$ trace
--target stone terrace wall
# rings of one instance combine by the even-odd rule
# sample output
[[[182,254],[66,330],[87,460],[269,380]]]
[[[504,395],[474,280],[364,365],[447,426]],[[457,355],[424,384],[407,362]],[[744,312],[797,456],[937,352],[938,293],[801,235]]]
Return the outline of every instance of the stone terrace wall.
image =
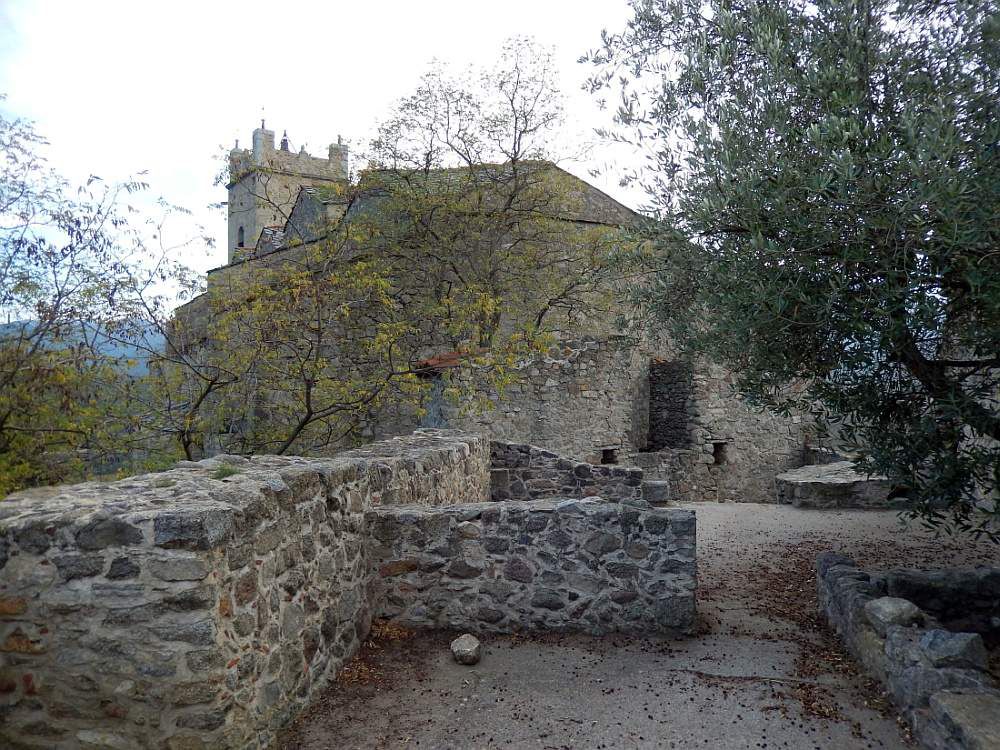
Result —
[[[354,652],[366,634],[375,605],[365,513],[381,503],[425,501],[435,505],[488,499],[488,449],[485,440],[459,433],[425,432],[326,459],[219,457],[111,484],[93,483],[18,494],[0,505],[0,747],[257,748],[268,746],[276,731]]]
[[[1000,689],[987,670],[987,651],[979,633],[955,632],[941,627],[934,612],[928,612],[898,595],[902,591],[937,591],[923,600],[933,605],[957,598],[964,589],[973,608],[990,596],[989,588],[1000,578],[1000,568],[932,573],[899,570],[884,574],[860,571],[849,558],[826,552],[817,560],[817,582],[821,610],[850,652],[867,671],[883,683],[924,747],[934,750],[977,750],[1000,747]],[[946,583],[968,578],[968,582],[946,597],[942,591]]]
[[[643,474],[642,469],[608,465],[595,465],[565,458],[547,450],[525,444],[492,441],[490,448],[491,474],[491,498],[496,501],[509,500],[533,500],[551,497],[575,497],[598,496],[607,501],[634,502],[642,500],[642,482]]]
[[[552,500],[508,502],[434,509],[399,506],[373,509],[367,521],[380,545],[373,553],[385,599],[379,614],[415,627],[440,627],[500,632],[541,629],[581,631],[596,634],[619,632],[646,634],[688,632],[694,624],[696,572],[694,511],[678,509],[657,509],[591,500]]]

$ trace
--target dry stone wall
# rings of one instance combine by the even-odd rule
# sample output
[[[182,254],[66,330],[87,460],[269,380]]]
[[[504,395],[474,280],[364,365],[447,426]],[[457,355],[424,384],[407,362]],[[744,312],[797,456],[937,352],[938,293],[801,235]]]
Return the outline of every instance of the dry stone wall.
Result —
[[[551,497],[576,497],[599,496],[605,501],[640,502],[643,496],[642,484],[643,474],[641,469],[631,467],[596,465],[565,458],[551,451],[525,444],[511,443],[493,440],[491,444],[491,498],[496,501],[509,500],[533,500]]]
[[[643,502],[635,476],[624,470],[568,486],[572,492],[606,491],[615,502],[593,498],[489,502],[490,446],[484,438],[454,431],[427,430],[326,458],[220,456],[113,483],[92,483],[20,493],[0,503],[0,746],[16,748],[164,748],[182,750],[269,747],[281,725],[302,708],[354,653],[367,634],[373,616],[391,616],[413,625],[447,625],[499,631],[547,628],[601,632],[675,633],[692,627],[696,576],[694,514],[680,509],[654,510]],[[530,447],[543,462],[559,461]]]
[[[850,558],[826,552],[817,559],[817,583],[821,610],[850,652],[870,674],[882,682],[912,728],[921,745],[929,750],[981,750],[1000,746],[1000,687],[989,673],[983,636],[978,632],[954,632],[941,623],[940,616],[951,617],[954,625],[956,613],[978,613],[972,621],[959,622],[963,626],[977,625],[994,635],[999,626],[992,615],[1000,592],[1000,569],[988,568],[939,571],[891,571],[887,573],[870,573],[858,569]],[[901,594],[918,597],[923,608]]]
[[[487,441],[459,433],[433,432],[390,441],[328,459],[218,457],[111,484],[93,483],[22,493],[0,503],[0,746],[43,748],[256,748],[268,746],[276,731],[356,650],[376,609],[365,514],[376,505],[405,501],[440,505],[488,498]]]
[[[858,472],[852,461],[838,461],[809,465],[779,474],[775,477],[777,502],[805,508],[848,508],[871,509],[904,508],[908,504],[905,497],[892,496],[893,484],[883,476],[871,476]]]
[[[433,508],[398,506],[372,509],[367,518],[378,545],[374,553],[382,604],[379,614],[413,627],[437,627],[499,632],[526,630],[569,630],[600,634],[615,632],[665,634],[689,631],[694,625],[696,576],[694,511],[674,508],[658,509],[589,499],[547,500]]]
[[[649,450],[656,451],[666,448],[687,448],[690,443],[691,420],[689,411],[692,394],[693,367],[689,361],[661,361],[650,364],[649,407],[649,437],[647,445]]]

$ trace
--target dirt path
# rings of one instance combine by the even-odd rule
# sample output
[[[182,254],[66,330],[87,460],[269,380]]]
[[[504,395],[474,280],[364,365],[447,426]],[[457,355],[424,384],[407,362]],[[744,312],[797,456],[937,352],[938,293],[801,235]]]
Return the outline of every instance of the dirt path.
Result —
[[[680,641],[550,635],[484,638],[488,653],[475,668],[460,667],[451,661],[447,633],[412,633],[393,627],[378,628],[358,657],[323,697],[284,734],[281,747],[308,750],[331,748],[795,748],[905,748],[909,740],[875,687],[859,676],[816,616],[814,557],[823,549],[837,549],[872,567],[999,563],[997,550],[989,546],[936,540],[917,530],[901,530],[893,513],[794,510],[783,506],[697,504],[699,574],[699,634]]]

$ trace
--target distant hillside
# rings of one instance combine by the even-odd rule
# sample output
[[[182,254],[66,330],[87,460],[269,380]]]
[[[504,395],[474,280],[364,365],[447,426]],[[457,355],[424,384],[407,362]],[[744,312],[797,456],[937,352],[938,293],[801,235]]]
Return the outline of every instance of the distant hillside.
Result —
[[[103,354],[120,362],[130,375],[138,378],[148,373],[148,353],[143,350],[132,345],[110,340],[105,337],[98,336],[98,350]],[[150,324],[142,333],[143,346],[158,352],[164,351],[165,339],[156,327]],[[32,321],[17,321],[0,325],[0,342],[9,337],[14,335],[25,326],[31,327],[36,324]],[[125,364],[129,362],[133,362],[129,367]]]

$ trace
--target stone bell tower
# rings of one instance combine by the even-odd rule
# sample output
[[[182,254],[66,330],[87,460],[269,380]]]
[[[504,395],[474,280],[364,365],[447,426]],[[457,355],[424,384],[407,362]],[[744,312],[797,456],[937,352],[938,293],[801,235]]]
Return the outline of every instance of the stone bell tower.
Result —
[[[253,131],[252,150],[240,149],[237,144],[229,153],[228,212],[228,263],[233,263],[251,255],[265,227],[284,225],[302,187],[345,186],[348,180],[348,148],[338,136],[337,143],[330,145],[327,158],[312,157],[302,148],[297,152],[292,152],[286,131],[275,149],[275,132],[265,128],[265,122],[261,119],[261,126]]]

